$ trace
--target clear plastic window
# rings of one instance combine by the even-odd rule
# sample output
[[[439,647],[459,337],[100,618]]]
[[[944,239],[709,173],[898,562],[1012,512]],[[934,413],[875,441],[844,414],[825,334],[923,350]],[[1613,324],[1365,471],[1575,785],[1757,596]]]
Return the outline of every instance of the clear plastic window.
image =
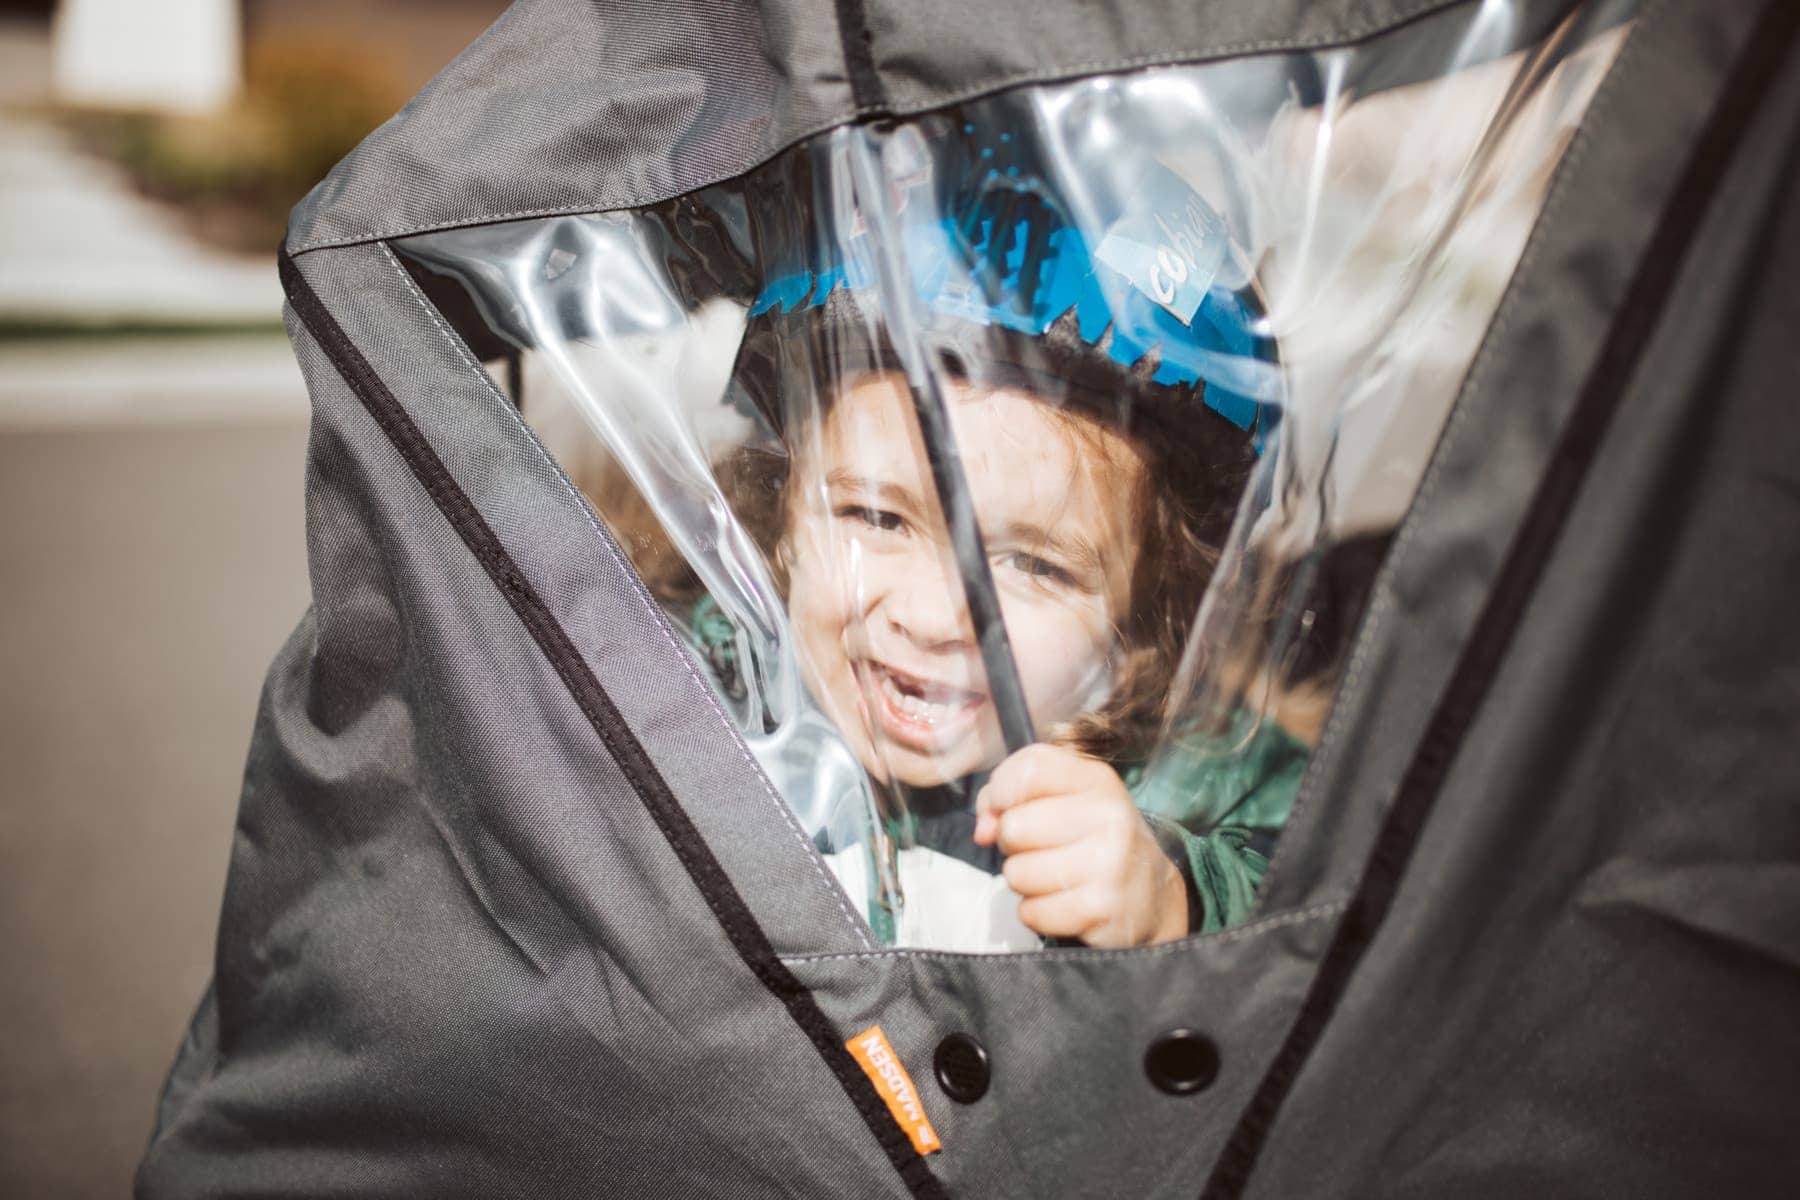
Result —
[[[980,951],[1029,949],[1051,942],[1125,947],[1233,925],[1249,913],[1321,727],[1362,601],[1543,199],[1551,170],[1620,39],[1625,4],[1588,5],[1526,45],[1506,5],[1485,4],[1428,20],[1358,48],[1162,69],[1011,91],[913,120],[833,130],[736,182],[640,211],[549,218],[413,237],[396,245],[615,534],[833,872],[884,943]]]

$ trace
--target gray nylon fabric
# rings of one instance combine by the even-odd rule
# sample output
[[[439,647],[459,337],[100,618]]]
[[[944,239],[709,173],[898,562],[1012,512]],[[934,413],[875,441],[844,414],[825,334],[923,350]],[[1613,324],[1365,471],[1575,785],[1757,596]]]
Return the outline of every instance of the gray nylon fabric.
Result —
[[[866,946],[861,927],[791,812],[762,776],[702,677],[593,515],[384,246],[355,247],[309,269],[319,280],[315,286],[383,380],[404,402],[448,467],[580,649],[750,903],[778,951],[851,950]],[[499,646],[483,630],[463,632],[447,618],[442,653],[476,685],[493,678],[492,712],[512,712],[496,733],[477,721],[464,732],[463,753],[508,775],[507,795],[567,796],[577,806],[601,745],[547,664],[529,690],[510,681],[502,660],[543,657],[523,636]],[[578,818],[545,799],[527,798],[518,816],[564,844],[554,853],[563,858]],[[622,833],[604,826],[593,831],[603,846]],[[493,590],[485,575],[468,586]],[[656,846],[664,839],[642,819]]]
[[[779,146],[784,130],[821,128],[849,106],[849,88],[842,75],[834,10],[830,0],[794,0],[765,7],[741,1],[597,4],[587,0],[521,0],[390,122],[361,145],[295,210],[287,241],[293,253],[324,245],[400,236],[435,227],[559,211],[615,208],[679,194],[741,171]]]
[[[1265,1148],[1250,1194],[1510,1197],[1533,1194],[1652,1197],[1785,1194],[1800,1166],[1789,1132],[1800,1052],[1800,663],[1793,597],[1800,588],[1800,408],[1794,404],[1800,315],[1800,71],[1791,60],[1725,178],[1477,725],[1463,745],[1391,916]],[[1663,193],[1754,14],[1663,4],[1646,18],[1570,162],[1570,197],[1546,219],[1546,248],[1520,278],[1521,288],[1561,280],[1560,303],[1530,290],[1528,312],[1556,324],[1504,331],[1505,395],[1515,404],[1564,379],[1581,356],[1549,330],[1586,331],[1583,309],[1614,295]],[[1410,695],[1401,687],[1358,714],[1391,720]],[[1346,1104],[1358,1081],[1379,1080],[1380,1104]],[[1666,139],[1629,139],[1625,127],[1665,129]],[[1317,824],[1291,843],[1322,852]],[[1285,864],[1287,892],[1298,890],[1298,854]],[[1422,596],[1407,638],[1422,637]],[[1402,576],[1428,559],[1397,562]]]
[[[1355,43],[1459,4],[1455,0],[1227,0],[1181,5],[1078,5],[1050,8],[1020,0],[971,5],[949,0],[900,0],[867,5],[874,60],[890,107],[897,112],[918,112],[975,94],[1052,78],[1102,73],[1178,61],[1199,61]],[[1392,62],[1365,69],[1352,83],[1360,94],[1431,76],[1443,57],[1426,41],[1411,60],[1411,70]],[[1515,23],[1515,42],[1523,45],[1573,6],[1563,0],[1507,5],[1506,20]]]
[[[315,607],[272,670],[252,747],[221,932],[215,1040],[202,1035],[183,1057],[212,1062],[200,1080],[182,1066],[156,1142],[139,1172],[140,1197],[271,1194],[592,1195],[597,1180],[616,1194],[833,1194],[894,1173],[812,1046],[732,951],[638,800],[517,619],[389,443],[303,330],[294,337],[316,404],[308,489],[309,546],[315,575]],[[440,408],[415,395],[420,424],[480,420],[443,393]],[[368,348],[405,353],[408,333],[392,312]],[[378,247],[352,253],[343,275],[392,270]],[[505,438],[464,427],[461,445],[498,457]],[[423,369],[438,351],[416,331],[410,352]],[[404,313],[392,282],[365,294]]]
[[[801,133],[854,112],[829,3],[742,13],[529,0],[339,169],[295,215],[300,267],[560,621],[788,964],[844,1037],[879,1022],[913,1076],[946,1147],[930,1165],[956,1196],[1193,1196],[1298,1011],[1380,823],[1754,10],[1653,2],[1590,111],[1376,592],[1354,664],[1253,925],[1148,950],[977,957],[868,950],[865,933],[593,517],[382,244],[316,249],[478,219],[635,205],[737,172]],[[1439,800],[1392,914],[1273,1127],[1250,1191],[1268,1197],[1764,1194],[1800,1166],[1787,1140],[1800,1061],[1799,644],[1790,612],[1800,584],[1800,415],[1794,408],[1800,74],[1792,65],[1732,168],[1504,668]],[[811,1043],[735,952],[662,833],[520,621],[312,337],[292,330],[315,403],[307,504],[314,607],[272,667],[253,739],[220,937],[217,987],[177,1060],[137,1190],[141,1197],[281,1195],[905,1195],[905,1187]],[[939,6],[871,12],[872,52],[895,108],[1149,55],[1201,57],[1355,38],[1441,5],[1235,3],[1128,12]],[[1151,1037],[1178,1024],[1215,1036],[1224,1065],[1206,1092],[1173,1098],[1150,1087],[1140,1064]],[[993,1090],[978,1105],[952,1106],[930,1082],[931,1048],[955,1030],[978,1033],[995,1059]]]
[[[1261,908],[1268,913],[1307,903],[1317,894],[1349,889],[1359,876],[1380,820],[1416,747],[1584,382],[1637,263],[1728,69],[1733,36],[1742,38],[1749,11],[1715,19],[1660,0],[1641,16],[1566,154],[1539,221],[1457,400],[1417,496],[1376,582],[1333,712],[1264,886]],[[1646,127],[1660,131],[1654,139],[1637,135]]]
[[[776,0],[767,4],[572,0],[518,0],[500,22],[332,172],[294,212],[287,236],[291,252],[454,226],[561,213],[626,209],[668,199],[746,171],[793,143],[868,111],[851,92],[833,0]],[[865,6],[869,48],[883,93],[873,107],[895,114],[920,112],[1004,87],[1170,62],[1190,62],[1354,42],[1449,7],[1455,0],[1223,0],[1197,4],[1053,5],[1007,0],[978,4],[871,0]],[[1538,28],[1570,7],[1570,0],[1513,0],[1507,16]],[[1358,82],[1366,91],[1401,81],[1390,77]]]
[[[1195,1197],[1221,1143],[1257,1083],[1297,1006],[1341,906],[1329,903],[1193,940],[1123,951],[1060,950],[1024,955],[968,955],[904,951],[787,960],[842,1029],[854,1032],[877,1022],[925,1090],[929,1114],[946,1150],[932,1158],[933,1169],[956,1197]],[[1201,1093],[1173,1097],[1154,1088],[1141,1065],[1146,1050],[1160,1033],[1177,1028],[1202,1029],[1220,1048],[1219,1077]],[[924,1077],[939,1039],[956,1031],[973,1033],[987,1047],[995,1064],[991,1092],[974,1106],[949,1103]]]

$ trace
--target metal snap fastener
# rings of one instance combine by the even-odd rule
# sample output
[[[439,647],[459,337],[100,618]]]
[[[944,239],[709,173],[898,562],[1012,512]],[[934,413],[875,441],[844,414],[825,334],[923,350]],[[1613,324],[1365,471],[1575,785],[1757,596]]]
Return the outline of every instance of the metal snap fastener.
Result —
[[[958,1103],[971,1104],[982,1098],[988,1090],[991,1079],[991,1067],[988,1052],[978,1040],[969,1034],[958,1032],[945,1037],[936,1048],[933,1061],[935,1076],[945,1094]]]
[[[1144,1067],[1151,1082],[1159,1089],[1169,1094],[1182,1095],[1197,1092],[1209,1086],[1217,1076],[1220,1064],[1219,1051],[1212,1040],[1196,1030],[1185,1028],[1177,1028],[1165,1032],[1154,1040],[1145,1054]]]

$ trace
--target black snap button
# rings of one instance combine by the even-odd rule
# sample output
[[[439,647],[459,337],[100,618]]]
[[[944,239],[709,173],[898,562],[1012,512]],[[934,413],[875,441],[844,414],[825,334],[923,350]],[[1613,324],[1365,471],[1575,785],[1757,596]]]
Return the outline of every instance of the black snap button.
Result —
[[[1163,1033],[1152,1042],[1145,1056],[1144,1065],[1149,1079],[1159,1090],[1178,1095],[1194,1093],[1207,1087],[1216,1078],[1220,1064],[1219,1052],[1213,1041],[1198,1031],[1186,1028],[1177,1028]]]
[[[953,1101],[970,1105],[982,1098],[988,1090],[991,1079],[990,1059],[985,1047],[973,1036],[960,1032],[944,1037],[935,1051],[933,1062],[935,1075],[942,1089]]]

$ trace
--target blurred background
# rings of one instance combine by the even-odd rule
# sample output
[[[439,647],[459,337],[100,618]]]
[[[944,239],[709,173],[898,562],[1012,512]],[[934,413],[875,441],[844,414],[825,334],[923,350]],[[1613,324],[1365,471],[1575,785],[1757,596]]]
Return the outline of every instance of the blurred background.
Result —
[[[282,330],[273,258],[289,208],[347,151],[500,14],[501,0],[0,0],[0,1198],[127,1196],[163,1075],[208,977],[242,765],[263,670],[308,603],[301,500],[307,398]]]

